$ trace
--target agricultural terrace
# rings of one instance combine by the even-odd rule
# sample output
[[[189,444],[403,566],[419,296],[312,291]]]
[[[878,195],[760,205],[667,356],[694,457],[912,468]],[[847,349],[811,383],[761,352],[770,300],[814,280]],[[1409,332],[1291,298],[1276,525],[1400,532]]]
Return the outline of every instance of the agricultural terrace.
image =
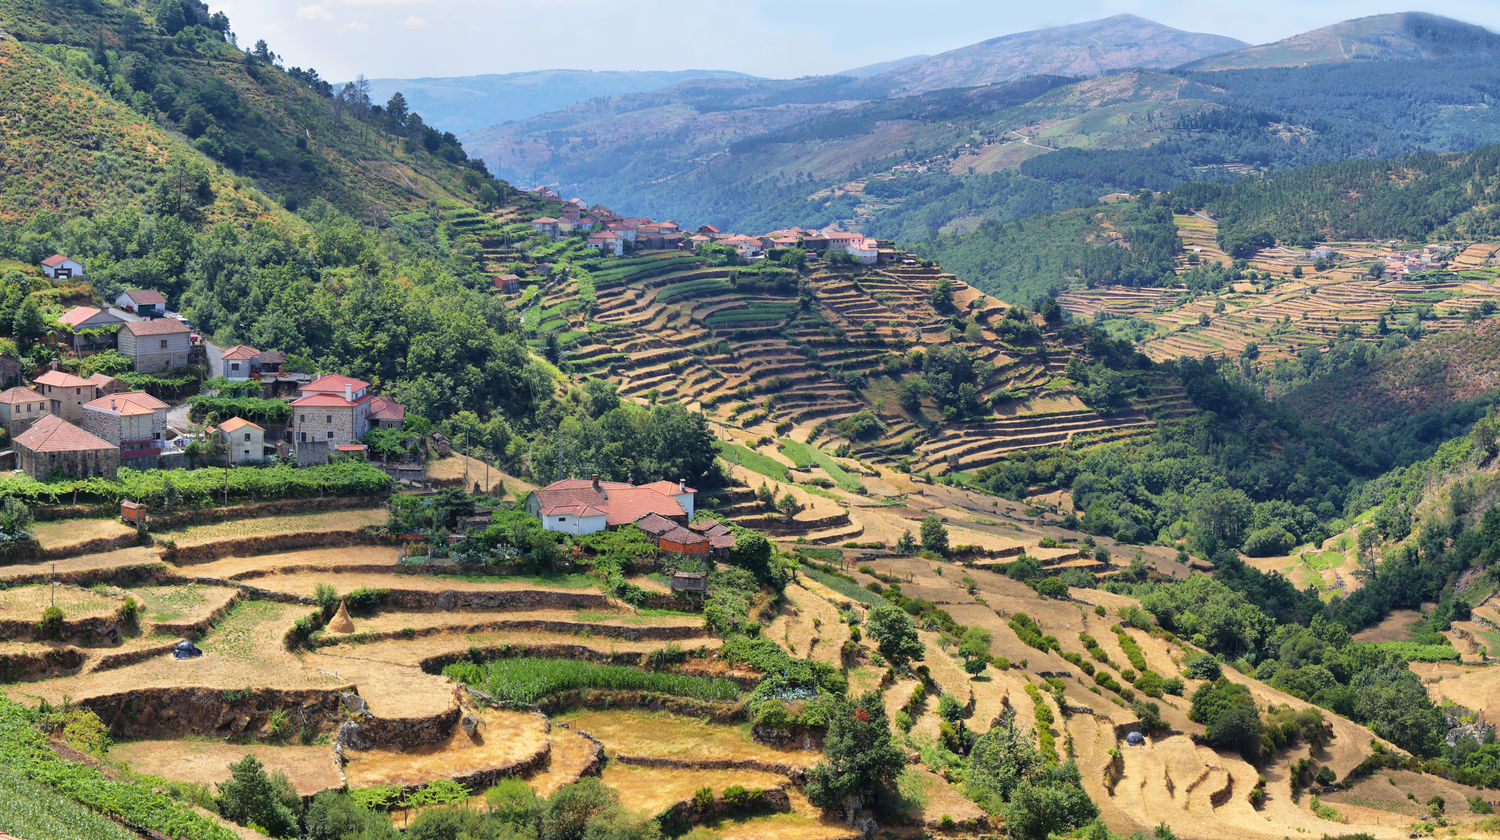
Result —
[[[1178,273],[1185,285],[1169,288],[1107,287],[1066,292],[1058,300],[1074,316],[1101,319],[1112,334],[1132,340],[1150,357],[1159,361],[1186,356],[1240,357],[1251,347],[1264,360],[1285,358],[1344,336],[1374,342],[1392,334],[1434,334],[1463,329],[1473,318],[1499,306],[1500,243],[1471,243],[1429,264],[1387,269],[1387,257],[1422,247],[1370,242],[1324,242],[1330,254],[1315,257],[1309,250],[1280,246],[1264,250],[1238,265],[1218,248],[1216,223],[1202,215],[1176,217],[1184,251],[1177,261]],[[1224,269],[1241,265],[1238,279],[1204,268],[1216,265]]]

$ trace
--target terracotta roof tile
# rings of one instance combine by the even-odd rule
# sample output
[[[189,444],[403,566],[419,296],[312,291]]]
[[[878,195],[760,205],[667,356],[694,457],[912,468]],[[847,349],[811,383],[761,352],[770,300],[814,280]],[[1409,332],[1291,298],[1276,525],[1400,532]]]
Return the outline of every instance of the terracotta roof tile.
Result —
[[[137,290],[129,290],[123,293],[126,296],[133,302],[138,305],[143,304],[152,304],[165,305],[166,301],[163,295],[159,292],[155,290],[135,289]]]
[[[68,327],[75,327],[100,314],[103,310],[92,307],[78,306],[69,310],[58,318],[58,323]],[[117,321],[120,319],[110,316],[113,320]]]
[[[16,446],[39,452],[59,452],[89,450],[115,450],[116,446],[54,415],[48,414],[37,421],[25,432],[15,438],[13,442]]]
[[[47,397],[29,388],[17,386],[0,393],[0,404],[11,404],[47,401]]]
[[[338,374],[331,374],[317,378],[300,389],[302,394],[315,393],[333,393],[344,394],[346,384],[355,392],[370,388],[370,383],[356,378]]]
[[[261,427],[254,423],[239,417],[234,417],[220,424],[220,430],[227,433],[231,433],[242,428],[253,428],[264,431],[263,427]]]
[[[650,489],[666,495],[696,494],[696,490],[692,488],[686,487],[678,482],[664,481],[651,482],[640,486],[646,489]]]
[[[37,384],[63,388],[74,387],[90,387],[94,384],[90,381],[62,371],[50,370],[38,376],[33,380]]]
[[[249,360],[259,356],[260,351],[252,347],[241,344],[224,351],[222,358],[226,360]]]
[[[108,411],[123,415],[133,415],[148,414],[167,409],[168,404],[147,393],[141,392],[126,392],[101,397],[84,404],[86,408]]]
[[[666,518],[686,516],[686,512],[676,500],[656,491],[618,482],[600,482],[600,490],[595,490],[590,480],[577,479],[556,483],[537,491],[540,507],[544,510],[558,505],[579,504],[597,507],[606,511],[608,525],[615,526],[633,523],[652,512]]]
[[[54,255],[43,260],[42,265],[48,267],[54,267],[68,260],[69,258],[60,254],[54,254]]]

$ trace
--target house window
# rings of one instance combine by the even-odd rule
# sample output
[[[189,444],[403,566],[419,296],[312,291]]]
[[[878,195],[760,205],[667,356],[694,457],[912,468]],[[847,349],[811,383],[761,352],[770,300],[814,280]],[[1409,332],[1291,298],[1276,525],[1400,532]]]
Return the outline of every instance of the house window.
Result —
[[[330,423],[331,425],[332,419],[331,415],[326,415],[325,418],[325,423]]]
[[[248,442],[252,439],[250,433],[245,433],[243,437],[244,442]]]
[[[160,341],[160,349],[167,350],[168,342],[165,338]]]
[[[326,432],[326,435],[328,439],[333,439],[334,437],[334,432],[330,430]]]

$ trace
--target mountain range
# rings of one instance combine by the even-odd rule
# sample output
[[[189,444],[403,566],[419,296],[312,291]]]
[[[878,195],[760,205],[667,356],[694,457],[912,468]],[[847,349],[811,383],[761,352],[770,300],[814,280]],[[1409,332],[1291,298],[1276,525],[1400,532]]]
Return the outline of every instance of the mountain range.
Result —
[[[1398,156],[1420,151],[1460,151],[1500,139],[1492,92],[1500,80],[1493,32],[1429,14],[1400,14],[1361,19],[1267,45],[1233,49],[1239,42],[1188,33],[1129,16],[998,39],[868,75],[795,79],[698,79],[654,91],[577,103],[565,109],[463,135],[467,146],[515,184],[543,183],[620,208],[734,227],[841,224],[886,237],[912,240],[969,229],[981,222],[1088,203],[1112,191],[1167,188],[1187,180],[1236,178],[1248,173],[1355,157]]]

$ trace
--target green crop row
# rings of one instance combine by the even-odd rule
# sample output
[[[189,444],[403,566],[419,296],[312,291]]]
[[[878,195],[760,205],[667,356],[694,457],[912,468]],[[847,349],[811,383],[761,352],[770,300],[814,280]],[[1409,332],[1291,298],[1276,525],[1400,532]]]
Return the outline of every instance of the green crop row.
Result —
[[[43,789],[28,788],[33,795],[25,800],[0,776],[0,788],[8,793],[0,807],[0,828],[17,827],[25,837],[49,836],[45,827],[60,819],[65,822],[66,830],[50,835],[114,840],[120,836],[85,814],[88,809],[121,822],[143,834],[163,835],[181,840],[237,840],[236,835],[214,821],[140,784],[112,779],[93,766],[65,761],[52,751],[45,736],[35,727],[35,713],[7,698],[0,698],[0,768]],[[69,807],[69,800],[82,804],[86,809]]]
[[[444,675],[467,684],[483,686],[497,700],[516,703],[534,704],[563,691],[586,689],[648,692],[711,701],[733,700],[739,695],[739,688],[729,681],[621,666],[596,664],[580,660],[525,657],[495,660],[482,667],[470,662],[457,663],[445,669]]]

